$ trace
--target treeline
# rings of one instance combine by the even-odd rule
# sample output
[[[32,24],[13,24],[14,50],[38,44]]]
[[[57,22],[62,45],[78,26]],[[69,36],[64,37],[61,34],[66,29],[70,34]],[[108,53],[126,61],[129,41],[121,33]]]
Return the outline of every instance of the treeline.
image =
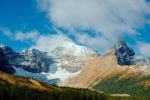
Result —
[[[37,89],[30,88],[26,86],[23,86],[18,83],[18,84],[16,83],[15,85],[13,84],[8,83],[8,82],[1,79],[0,80],[0,100],[145,100],[142,98],[130,98],[112,97],[108,95],[98,93],[98,92],[91,91],[86,89],[79,89],[67,88],[53,89],[52,90],[48,92],[49,91],[44,91]],[[150,100],[150,99],[144,99],[146,100]]]

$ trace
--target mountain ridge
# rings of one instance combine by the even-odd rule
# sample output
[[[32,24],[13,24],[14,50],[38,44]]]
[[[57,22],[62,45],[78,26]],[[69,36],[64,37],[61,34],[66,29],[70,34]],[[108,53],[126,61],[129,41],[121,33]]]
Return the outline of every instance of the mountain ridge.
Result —
[[[143,90],[145,85],[149,83],[148,78],[145,78],[150,76],[150,66],[148,61],[149,60],[144,58],[137,56],[133,50],[129,48],[127,44],[123,40],[119,40],[112,48],[105,53],[100,56],[97,52],[89,50],[88,51],[86,47],[76,45],[75,43],[71,42],[70,41],[70,46],[66,48],[67,44],[63,47],[64,46],[59,46],[55,48],[51,51],[51,56],[49,52],[44,52],[34,49],[25,50],[19,53],[14,51],[10,48],[6,46],[0,46],[0,50],[1,50],[0,54],[1,56],[0,61],[2,61],[6,59],[6,63],[4,63],[6,66],[6,68],[8,64],[8,70],[10,66],[16,71],[12,73],[15,75],[29,77],[42,81],[53,84],[56,84],[60,86],[64,86],[76,88],[85,88],[101,90],[105,92],[109,92],[98,86],[102,86],[109,87],[106,83],[107,82],[111,82],[113,83],[110,88],[111,94],[129,94],[133,95],[131,90],[127,88],[128,86],[132,88],[132,87],[135,88],[135,86],[142,86],[141,90],[139,91],[146,91],[148,90]],[[136,77],[141,74],[143,78],[146,82],[147,83],[143,83],[142,81],[138,81],[138,79],[133,80],[134,83],[129,83],[129,85],[120,82],[125,81],[131,79],[132,77]],[[121,91],[118,92],[112,89],[115,84],[121,85],[125,84],[125,88],[120,87]],[[119,83],[112,82],[112,81],[115,77],[115,80],[119,80]],[[6,70],[1,69],[5,67],[5,66],[0,66],[1,70],[5,71]],[[30,67],[36,71],[31,70],[30,71],[28,67]],[[140,83],[137,82],[141,82],[142,85],[136,85]],[[123,92],[127,89],[128,93]],[[145,86],[149,88],[150,84]],[[135,92],[136,96],[139,92]],[[22,68],[24,67],[28,68],[26,69]],[[25,66],[20,66],[23,65]]]
[[[18,75],[23,76],[30,77],[50,83],[52,83],[57,84],[60,80],[64,80],[66,78],[70,77],[79,73],[82,67],[83,66],[93,61],[99,55],[97,52],[89,50],[88,48],[81,46],[80,46],[76,44],[71,41],[67,41],[62,45],[58,46],[51,51],[51,55],[49,55],[49,52],[43,52],[33,48],[26,50],[21,51],[23,52],[14,52],[10,47],[2,45],[0,48],[2,48],[12,69],[16,71],[13,72],[14,75]],[[66,45],[64,44],[67,43]]]
[[[93,63],[91,63],[88,65],[83,67],[82,71],[76,76],[61,83],[60,84],[60,85],[65,86],[75,87],[86,88],[91,88],[95,85],[99,83],[101,80],[114,71],[121,67],[122,68],[124,66],[129,66],[133,65],[138,67],[140,68],[142,68],[138,70],[143,70],[145,68],[144,70],[150,70],[146,67],[140,66],[140,67],[133,63],[133,58],[134,60],[135,55],[134,51],[129,48],[128,47],[126,43],[122,40],[120,41],[119,41],[106,53],[97,58],[96,59]],[[117,62],[121,61],[121,63],[120,64]],[[143,71],[142,75],[143,74],[146,73]],[[120,56],[115,56],[118,55]],[[134,72],[134,67],[133,70]],[[118,45],[119,43],[119,47]]]

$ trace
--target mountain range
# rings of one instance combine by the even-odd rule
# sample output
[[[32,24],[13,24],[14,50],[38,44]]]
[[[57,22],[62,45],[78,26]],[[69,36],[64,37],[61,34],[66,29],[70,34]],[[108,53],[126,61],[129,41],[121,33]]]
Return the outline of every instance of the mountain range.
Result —
[[[67,40],[66,41],[55,48],[52,51],[48,52],[43,52],[36,49],[32,49],[24,50],[21,52],[17,52],[13,51],[10,47],[2,45],[0,47],[0,62],[2,63],[0,68],[1,68],[2,71],[12,74],[22,76],[35,78],[35,79],[49,83],[51,83],[56,84],[62,80],[64,80],[69,77],[76,75],[81,71],[82,66],[84,66],[87,64],[88,64],[94,60],[92,59],[94,59],[100,55],[96,52],[88,49],[88,48],[81,46],[77,45],[71,41]]]
[[[132,96],[140,95],[142,96],[146,96],[150,94],[149,90],[150,88],[150,60],[140,56],[137,56],[133,50],[127,46],[124,40],[119,40],[112,48],[105,53],[100,55],[95,51],[91,50],[86,47],[78,45],[71,41],[67,40],[63,43],[62,43],[52,50],[48,52],[44,52],[36,49],[32,49],[24,50],[21,52],[17,52],[13,51],[10,47],[2,45],[0,47],[0,70],[7,73],[14,75],[28,77],[33,78],[40,81],[46,82],[52,84],[56,84],[60,86],[74,87],[79,88],[87,88],[102,91],[111,94],[128,94]]]

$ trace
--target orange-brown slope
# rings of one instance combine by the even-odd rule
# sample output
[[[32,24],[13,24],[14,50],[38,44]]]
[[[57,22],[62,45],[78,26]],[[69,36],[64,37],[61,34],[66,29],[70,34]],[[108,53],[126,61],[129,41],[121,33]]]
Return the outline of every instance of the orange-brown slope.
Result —
[[[25,78],[11,75],[0,71],[0,79],[4,80],[12,84],[18,84],[23,86],[27,86],[33,88],[40,89],[38,90],[52,91],[52,89],[58,90],[62,90],[61,89],[51,85],[45,83],[41,84],[43,83],[36,80],[29,78]]]
[[[102,79],[105,80],[109,79],[117,75],[119,75],[118,81],[119,80],[121,80],[126,79],[132,77],[136,77],[138,79],[142,78],[146,76],[149,76],[150,74],[150,70],[145,68],[134,66],[136,65],[132,65],[128,66],[123,66],[119,67],[115,70],[113,71],[105,77]],[[145,81],[144,79],[145,83],[147,83],[147,85],[150,85],[150,84],[149,80]]]
[[[92,87],[95,83],[99,81],[104,77],[113,71],[120,66],[117,64],[117,60],[115,54],[114,55],[114,50],[113,48],[110,50],[105,54],[97,58],[96,58],[94,62],[84,67],[83,68],[81,72],[81,73],[74,77],[69,79],[66,81],[62,83],[59,84],[63,86],[76,87],[85,88]]]

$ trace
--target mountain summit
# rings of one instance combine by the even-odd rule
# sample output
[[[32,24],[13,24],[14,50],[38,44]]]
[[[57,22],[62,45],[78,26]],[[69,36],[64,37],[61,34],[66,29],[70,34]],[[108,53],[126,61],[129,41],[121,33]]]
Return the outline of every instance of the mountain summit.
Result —
[[[56,61],[58,66],[59,66],[63,69],[64,69],[69,72],[74,73],[80,71],[82,67],[89,63],[93,61],[93,59],[99,56],[99,54],[95,51],[93,51],[83,46],[78,45],[71,41],[67,40],[66,41],[62,43],[55,48],[50,52],[50,56],[52,57],[54,61]]]
[[[114,48],[115,50],[115,54],[117,58],[117,60],[119,65],[133,65],[134,64],[133,61],[133,57],[135,56],[135,52],[127,46],[127,45],[124,40],[117,40],[119,41],[115,44]]]
[[[9,62],[9,61],[6,56],[5,53],[4,53],[2,48],[0,48],[0,70],[4,72],[9,73],[11,74],[15,72],[15,70],[14,70]],[[1,45],[0,47],[2,47]]]

